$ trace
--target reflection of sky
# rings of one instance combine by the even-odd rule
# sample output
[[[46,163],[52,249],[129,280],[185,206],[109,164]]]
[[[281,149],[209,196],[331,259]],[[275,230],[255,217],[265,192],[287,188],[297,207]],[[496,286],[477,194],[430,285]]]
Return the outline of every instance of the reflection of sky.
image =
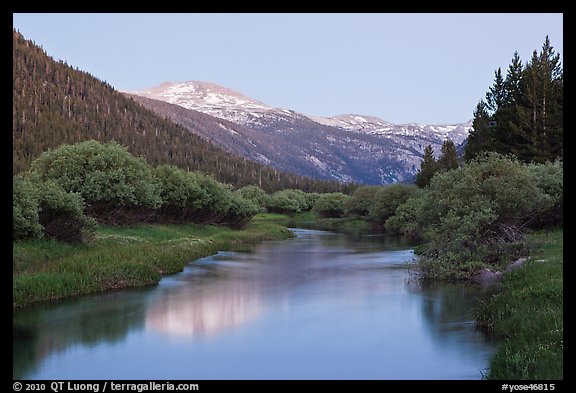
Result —
[[[249,253],[225,253],[210,257],[190,266],[181,274],[169,277],[147,293],[143,329],[130,328],[123,340],[97,344],[91,347],[75,346],[66,351],[50,356],[31,377],[43,379],[65,378],[106,379],[390,379],[479,379],[493,347],[470,323],[470,294],[440,285],[432,290],[408,285],[405,262],[412,258],[411,250],[386,251],[380,243],[349,248],[350,241],[341,236],[302,231],[299,238],[291,241],[264,243]]]

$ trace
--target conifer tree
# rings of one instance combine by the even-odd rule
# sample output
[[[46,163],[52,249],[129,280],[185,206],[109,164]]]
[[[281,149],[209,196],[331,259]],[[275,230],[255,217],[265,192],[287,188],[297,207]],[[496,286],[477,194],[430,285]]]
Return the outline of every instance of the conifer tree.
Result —
[[[505,154],[512,153],[525,162],[544,162],[563,158],[563,72],[559,54],[555,52],[547,35],[540,52],[535,50],[529,62],[523,67],[517,52],[515,52],[504,81],[500,69],[496,70],[494,83],[486,94],[486,102],[481,101],[474,112],[473,130],[469,136],[465,152],[465,160],[473,159],[480,151],[494,151]]]
[[[416,176],[415,182],[418,187],[423,188],[427,187],[429,185],[432,178],[439,168],[438,162],[435,159],[432,146],[429,145],[425,147],[423,159],[421,163],[420,169]]]
[[[491,111],[495,112],[506,104],[507,100],[507,92],[504,80],[502,76],[501,69],[499,68],[495,73],[495,77],[493,86],[489,90],[486,94],[486,98],[487,106]]]
[[[441,154],[438,160],[439,167],[443,170],[450,170],[458,168],[458,160],[456,148],[454,142],[448,139],[449,140],[444,141],[441,148]]]
[[[474,112],[474,117],[472,125],[472,130],[467,139],[467,143],[464,156],[465,160],[469,160],[475,157],[480,152],[484,150],[489,150],[491,145],[492,140],[489,127],[490,121],[490,116],[485,102],[481,99],[478,103]]]

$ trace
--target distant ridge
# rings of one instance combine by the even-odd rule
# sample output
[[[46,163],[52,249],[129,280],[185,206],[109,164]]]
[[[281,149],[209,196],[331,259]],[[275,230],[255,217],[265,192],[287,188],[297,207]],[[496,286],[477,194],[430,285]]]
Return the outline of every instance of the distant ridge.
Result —
[[[414,123],[397,125],[375,117],[355,114],[340,115],[327,118],[302,114],[289,109],[275,108],[230,89],[213,83],[196,81],[178,83],[167,82],[155,87],[142,90],[125,92],[143,105],[162,116],[166,116],[228,150],[262,163],[271,165],[278,169],[315,177],[371,184],[384,184],[396,182],[411,182],[419,166],[425,146],[430,143],[438,153],[443,142],[449,138],[458,146],[465,140],[471,127],[471,122],[449,125],[423,125]],[[191,127],[195,111],[210,115],[221,120],[221,129],[215,132],[199,132]]]

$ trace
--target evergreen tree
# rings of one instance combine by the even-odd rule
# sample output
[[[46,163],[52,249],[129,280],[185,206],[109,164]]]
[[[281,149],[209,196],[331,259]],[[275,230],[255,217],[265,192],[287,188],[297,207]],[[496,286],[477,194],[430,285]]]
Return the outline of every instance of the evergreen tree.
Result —
[[[477,105],[473,114],[474,116],[472,126],[472,130],[468,137],[464,156],[465,160],[473,159],[479,152],[490,149],[492,139],[489,126],[491,120],[486,103],[482,99]]]
[[[438,160],[439,167],[443,170],[450,170],[458,168],[458,160],[456,148],[454,142],[448,139],[449,140],[444,141],[441,148],[441,154]]]
[[[503,81],[500,69],[495,72],[494,84],[486,94],[486,102],[480,101],[474,113],[473,130],[469,136],[465,153],[465,160],[473,159],[480,151],[494,151],[505,154],[512,153],[525,162],[539,162],[552,161],[563,157],[563,73],[560,61],[560,55],[555,52],[547,36],[540,52],[534,51],[531,59],[524,68],[516,51]]]
[[[560,62],[560,55],[555,52],[547,36],[540,53],[534,51],[530,62],[526,65],[522,81],[524,94],[528,111],[524,115],[524,124],[528,123],[527,133],[532,143],[532,148],[528,153],[537,162],[543,162],[547,160],[552,160],[563,155],[562,139],[563,135],[563,74]],[[525,117],[529,114],[529,120]],[[528,157],[522,157],[525,161]]]
[[[433,153],[433,149],[431,145],[425,147],[423,159],[421,163],[420,169],[416,176],[415,182],[418,187],[423,188],[427,187],[435,173],[438,172],[439,168],[438,162],[436,160]]]
[[[506,77],[505,84],[506,89],[507,105],[515,104],[517,105],[521,103],[522,99],[521,85],[523,67],[519,56],[517,51],[516,51],[509,66]]]
[[[502,76],[501,70],[499,67],[495,74],[495,78],[493,86],[489,90],[486,94],[486,101],[488,109],[494,112],[501,108],[506,104],[507,100],[507,91],[506,87],[505,82]]]

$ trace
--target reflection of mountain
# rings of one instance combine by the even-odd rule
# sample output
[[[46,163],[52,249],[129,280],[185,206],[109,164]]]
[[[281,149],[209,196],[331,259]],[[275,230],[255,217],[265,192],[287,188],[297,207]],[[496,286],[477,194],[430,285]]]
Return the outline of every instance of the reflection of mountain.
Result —
[[[225,281],[213,282],[209,285],[189,286],[182,286],[169,292],[162,296],[160,301],[146,309],[145,325],[146,329],[152,329],[169,335],[186,336],[201,336],[213,334],[221,330],[244,324],[262,312],[262,302],[258,295],[256,286],[250,282],[231,278]]]

